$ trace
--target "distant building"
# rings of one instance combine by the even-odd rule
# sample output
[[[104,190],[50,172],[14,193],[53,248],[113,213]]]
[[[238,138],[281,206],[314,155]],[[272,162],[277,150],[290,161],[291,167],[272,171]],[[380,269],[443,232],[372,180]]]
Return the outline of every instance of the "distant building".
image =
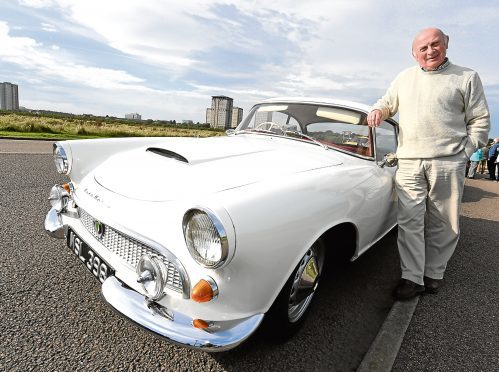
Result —
[[[182,120],[182,124],[186,125],[190,125],[194,124],[193,121],[194,120]]]
[[[232,111],[232,115],[231,128],[236,128],[241,121],[242,121],[243,115],[243,109],[238,107],[233,107]]]
[[[260,111],[262,112],[257,112],[255,115],[255,122],[254,124],[255,126],[264,122],[271,122],[272,120],[272,112]]]
[[[0,110],[19,110],[18,85],[9,82],[0,83]]]
[[[211,114],[212,110],[211,108],[207,108],[206,111],[206,124],[210,124],[211,127]]]
[[[141,120],[141,115],[137,113],[132,113],[128,114],[125,114],[125,119]]]
[[[233,99],[229,97],[225,96],[212,96],[212,101],[210,117],[210,127],[215,128],[223,129],[227,129],[231,128],[232,120]]]

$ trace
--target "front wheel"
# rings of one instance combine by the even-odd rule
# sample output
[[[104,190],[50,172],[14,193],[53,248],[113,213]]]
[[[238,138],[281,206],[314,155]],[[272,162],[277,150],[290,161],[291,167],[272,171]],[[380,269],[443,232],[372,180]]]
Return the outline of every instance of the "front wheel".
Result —
[[[319,283],[320,275],[323,269],[325,258],[325,250],[322,242],[316,242],[304,255],[293,272],[273,304],[266,316],[267,327],[273,339],[280,341],[287,339],[296,333],[303,323],[310,308],[310,305]]]

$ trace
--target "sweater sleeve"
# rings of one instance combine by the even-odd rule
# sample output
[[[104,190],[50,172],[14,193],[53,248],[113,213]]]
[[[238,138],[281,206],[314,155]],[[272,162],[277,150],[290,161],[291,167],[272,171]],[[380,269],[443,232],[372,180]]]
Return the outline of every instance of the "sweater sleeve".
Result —
[[[484,146],[487,142],[490,125],[490,115],[482,84],[479,75],[474,71],[466,83],[464,94],[464,106],[468,140],[465,146],[465,151],[469,156],[478,148]]]
[[[398,93],[398,76],[392,83],[384,95],[372,106],[371,110],[375,110],[377,109],[381,110],[382,114],[382,120],[386,120],[388,118],[393,116],[397,113],[399,104]]]

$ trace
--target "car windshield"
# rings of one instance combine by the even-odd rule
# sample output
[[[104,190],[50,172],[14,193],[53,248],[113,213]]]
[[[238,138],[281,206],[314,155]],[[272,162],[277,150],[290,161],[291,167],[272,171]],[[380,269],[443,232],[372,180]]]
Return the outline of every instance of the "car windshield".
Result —
[[[270,103],[254,106],[248,115],[236,129],[236,133],[243,132],[247,133],[268,134],[298,139],[363,156],[373,156],[371,134],[370,130],[366,123],[366,117],[365,113],[342,107],[315,104],[293,103]]]

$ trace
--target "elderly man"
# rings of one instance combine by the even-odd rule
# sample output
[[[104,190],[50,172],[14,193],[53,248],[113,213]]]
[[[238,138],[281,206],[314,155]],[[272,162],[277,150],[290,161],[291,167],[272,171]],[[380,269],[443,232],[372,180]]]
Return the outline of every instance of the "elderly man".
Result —
[[[436,294],[442,281],[447,264],[455,249],[459,236],[459,208],[464,186],[466,162],[473,152],[484,145],[487,140],[490,123],[489,111],[480,78],[475,71],[452,64],[446,56],[449,39],[440,29],[428,28],[417,33],[412,45],[412,54],[419,66],[406,69],[397,76],[385,94],[373,107],[367,118],[369,126],[377,126],[385,119],[399,113],[399,141],[397,156],[399,160],[395,183],[398,196],[398,244],[401,266],[402,278],[394,291],[394,296],[400,300],[412,298],[424,292]]]

